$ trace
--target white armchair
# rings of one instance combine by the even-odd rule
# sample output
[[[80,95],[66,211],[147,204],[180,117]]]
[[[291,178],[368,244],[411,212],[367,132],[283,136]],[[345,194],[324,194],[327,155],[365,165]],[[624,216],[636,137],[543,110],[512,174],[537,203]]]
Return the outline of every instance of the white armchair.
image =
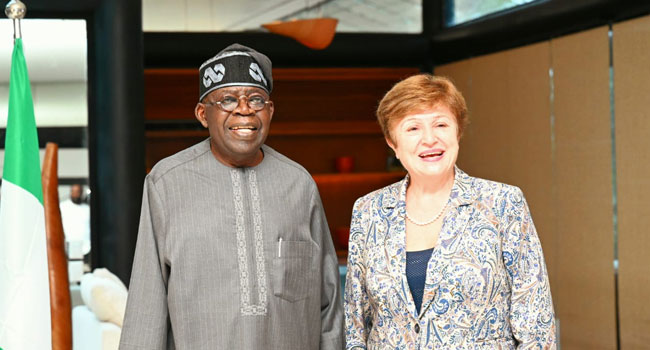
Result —
[[[106,269],[97,269],[92,273],[84,274],[81,280],[81,298],[84,304],[74,307],[72,312],[73,334],[73,350],[118,350],[127,297],[127,290],[124,284],[114,275]]]

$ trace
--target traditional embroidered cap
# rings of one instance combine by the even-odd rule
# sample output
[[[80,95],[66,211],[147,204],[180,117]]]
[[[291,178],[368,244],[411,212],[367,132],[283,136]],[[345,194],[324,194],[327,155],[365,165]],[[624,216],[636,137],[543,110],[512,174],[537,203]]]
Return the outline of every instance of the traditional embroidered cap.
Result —
[[[220,52],[215,56],[202,64],[199,69],[199,82],[200,101],[211,92],[222,87],[233,86],[253,86],[261,88],[270,94],[273,86],[272,71],[272,64],[270,59],[265,55],[251,48],[238,44],[232,44]]]

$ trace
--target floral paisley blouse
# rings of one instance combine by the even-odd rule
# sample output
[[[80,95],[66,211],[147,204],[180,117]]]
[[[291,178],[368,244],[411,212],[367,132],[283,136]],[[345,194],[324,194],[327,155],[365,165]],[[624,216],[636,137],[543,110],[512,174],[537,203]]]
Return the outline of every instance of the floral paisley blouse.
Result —
[[[547,273],[541,246],[526,202],[520,189],[509,185],[472,177],[456,168],[454,182],[439,238],[428,264],[421,313],[417,314],[405,273],[406,258],[405,239],[405,199],[409,177],[358,199],[354,206],[351,226],[345,294],[345,313],[347,349],[491,349],[556,349],[555,320]]]

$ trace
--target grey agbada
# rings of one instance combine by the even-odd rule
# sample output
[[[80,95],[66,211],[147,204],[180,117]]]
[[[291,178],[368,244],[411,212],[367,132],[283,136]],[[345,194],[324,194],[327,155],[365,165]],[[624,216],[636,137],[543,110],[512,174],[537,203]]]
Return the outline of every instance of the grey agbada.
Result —
[[[263,158],[259,164],[246,167],[230,167],[217,160],[211,151],[211,143],[208,139],[159,162],[146,177],[139,232],[120,349],[296,349],[343,349],[343,312],[337,260],[317,188],[312,178],[304,168],[265,145],[261,146]]]

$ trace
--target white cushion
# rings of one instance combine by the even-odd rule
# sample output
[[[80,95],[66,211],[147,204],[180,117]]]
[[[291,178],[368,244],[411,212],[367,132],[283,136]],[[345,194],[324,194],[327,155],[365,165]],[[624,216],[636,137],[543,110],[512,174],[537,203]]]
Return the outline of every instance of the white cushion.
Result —
[[[93,271],[93,275],[97,276],[98,277],[108,279],[112,281],[117,284],[120,288],[122,290],[127,293],[127,289],[124,283],[115,275],[105,268],[97,268]]]
[[[128,293],[124,284],[113,274],[105,269],[97,269],[92,273],[84,274],[81,279],[81,295],[84,302],[100,321],[110,322],[120,327],[122,326]]]

